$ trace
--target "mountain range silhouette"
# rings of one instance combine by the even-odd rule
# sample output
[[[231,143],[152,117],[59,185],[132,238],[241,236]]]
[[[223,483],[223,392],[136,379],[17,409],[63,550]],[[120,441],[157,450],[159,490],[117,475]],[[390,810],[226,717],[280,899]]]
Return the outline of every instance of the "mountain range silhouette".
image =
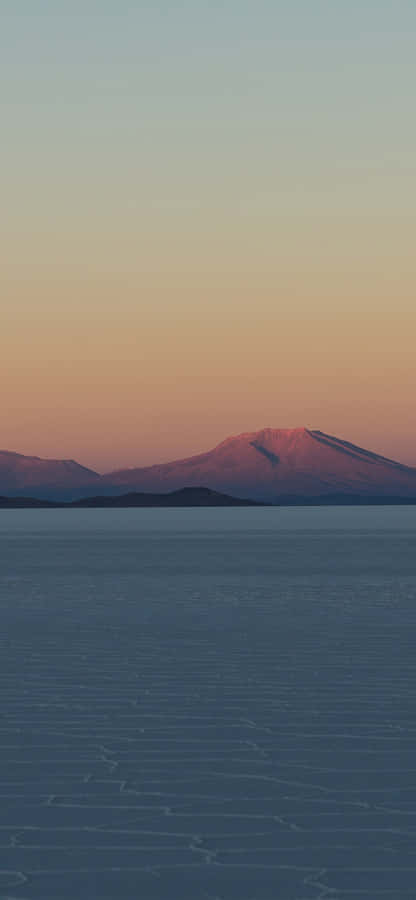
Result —
[[[102,475],[71,460],[48,460],[0,450],[0,494],[6,497],[38,497],[55,500],[72,500],[93,495],[114,496],[133,492],[165,494],[187,488],[207,488],[232,497],[271,503],[335,497],[346,500],[350,498],[416,498],[416,468],[405,465],[320,431],[306,428],[284,429],[266,428],[259,431],[245,433],[228,438],[207,452],[176,461],[143,467],[121,469]]]

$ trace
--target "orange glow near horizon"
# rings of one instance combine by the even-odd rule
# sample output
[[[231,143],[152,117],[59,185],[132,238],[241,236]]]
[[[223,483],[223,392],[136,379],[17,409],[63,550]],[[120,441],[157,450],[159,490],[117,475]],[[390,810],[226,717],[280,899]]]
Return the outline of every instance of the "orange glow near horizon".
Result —
[[[32,277],[26,284],[18,283],[19,299],[8,319],[0,367],[3,400],[1,448],[48,457],[72,458],[99,471],[170,460],[206,450],[233,433],[272,427],[313,426],[410,464],[416,464],[416,433],[412,413],[416,386],[413,340],[416,329],[416,314],[410,302],[395,303],[381,283],[373,305],[360,296],[348,300],[348,283],[336,305],[321,275],[306,287],[306,275],[300,271],[296,279],[228,276],[225,287],[220,274],[198,291],[199,278],[176,276],[175,299],[172,279],[169,304],[162,301],[160,280],[152,295],[152,285],[114,280],[103,287],[99,279],[74,286],[63,279],[52,284]]]
[[[309,425],[416,466],[416,421],[414,195],[415,117],[409,114],[414,104],[416,6],[411,4],[349,4],[247,2],[126,4],[125,0],[31,4],[26,0],[10,6],[2,22],[1,74],[9,92],[2,108],[2,203],[0,345],[1,427],[0,448],[47,457],[71,458],[100,471],[173,459],[206,450],[231,434],[263,428]]]

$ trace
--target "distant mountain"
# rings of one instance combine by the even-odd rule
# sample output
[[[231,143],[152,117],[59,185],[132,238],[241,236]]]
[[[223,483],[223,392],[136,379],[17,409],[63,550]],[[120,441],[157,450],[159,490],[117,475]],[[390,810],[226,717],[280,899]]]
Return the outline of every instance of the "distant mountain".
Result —
[[[79,495],[90,490],[94,490],[94,486],[100,483],[101,479],[99,475],[93,471],[80,465],[73,460],[42,459],[38,457],[26,456],[17,453],[6,451],[0,451],[0,494],[6,494],[59,497]]]
[[[203,487],[191,487],[165,494],[130,493],[119,496],[101,496],[89,497],[65,503],[53,502],[39,499],[24,497],[0,497],[0,508],[12,509],[33,508],[127,508],[176,507],[236,507],[257,505],[255,501],[247,500],[231,497]]]
[[[93,497],[116,496],[129,493],[166,494],[187,488],[206,489],[231,497],[268,503],[327,502],[361,502],[399,499],[408,500],[416,499],[416,468],[407,466],[320,431],[303,428],[289,429],[266,429],[230,437],[208,452],[170,463],[120,470],[101,476],[71,460],[45,460],[0,450],[0,494],[7,496],[41,497],[48,500],[76,500]]]
[[[127,488],[138,491],[165,492],[188,486],[204,484],[212,489],[233,495],[273,503],[285,498],[322,498],[329,495],[364,497],[416,497],[416,469],[401,464],[320,431],[301,428],[287,430],[267,428],[260,431],[247,433],[229,438],[210,451],[180,461],[141,468],[119,470],[102,477],[104,483],[123,490]]]

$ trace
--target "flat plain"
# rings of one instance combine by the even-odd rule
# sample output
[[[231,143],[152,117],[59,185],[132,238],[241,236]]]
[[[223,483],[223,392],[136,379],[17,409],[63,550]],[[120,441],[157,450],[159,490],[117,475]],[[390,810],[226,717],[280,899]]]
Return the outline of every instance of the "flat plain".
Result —
[[[255,508],[196,510],[20,510],[0,512],[0,900],[337,900],[396,900],[416,898],[416,508],[296,509]]]

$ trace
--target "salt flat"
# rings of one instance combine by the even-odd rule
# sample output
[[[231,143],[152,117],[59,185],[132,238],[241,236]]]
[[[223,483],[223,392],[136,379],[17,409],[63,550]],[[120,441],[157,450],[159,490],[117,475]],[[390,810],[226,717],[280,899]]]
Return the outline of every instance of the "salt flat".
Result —
[[[205,510],[33,510],[0,512],[0,699],[0,899],[5,900],[298,900],[395,900],[416,898],[416,508],[271,509]]]

